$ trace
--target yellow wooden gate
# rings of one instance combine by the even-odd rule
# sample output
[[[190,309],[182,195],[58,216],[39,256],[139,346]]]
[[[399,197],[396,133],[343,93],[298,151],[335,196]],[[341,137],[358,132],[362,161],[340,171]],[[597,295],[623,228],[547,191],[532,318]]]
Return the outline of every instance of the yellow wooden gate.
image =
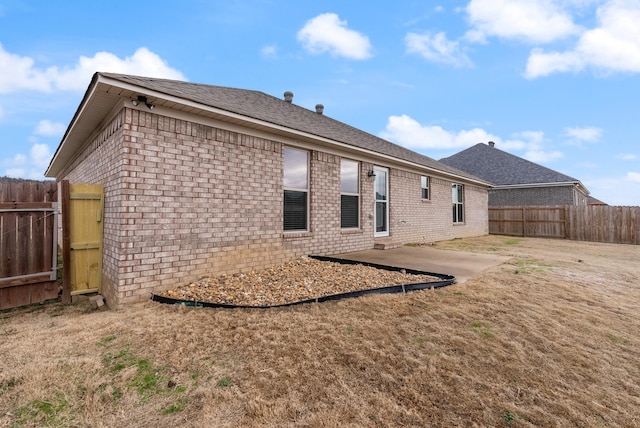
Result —
[[[79,184],[68,184],[68,216],[63,215],[63,234],[64,246],[68,246],[67,256],[68,260],[64,268],[69,284],[66,291],[68,296],[90,293],[100,292],[102,272],[103,206],[104,202],[103,185]],[[63,199],[66,192],[63,184]],[[64,223],[66,216],[67,232]],[[63,212],[65,207],[63,202]]]

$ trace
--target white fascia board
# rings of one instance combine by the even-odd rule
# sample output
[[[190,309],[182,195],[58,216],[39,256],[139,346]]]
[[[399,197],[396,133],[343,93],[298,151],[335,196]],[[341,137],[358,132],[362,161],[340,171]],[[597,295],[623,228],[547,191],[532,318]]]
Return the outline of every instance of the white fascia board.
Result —
[[[82,117],[85,110],[97,87],[97,81],[93,83],[86,95],[82,100],[80,105],[66,131],[58,147],[45,172],[44,176],[51,178],[56,176],[52,175],[49,175],[51,171],[51,167],[55,164],[63,150],[63,146],[64,146],[67,139],[73,132],[78,120]]]

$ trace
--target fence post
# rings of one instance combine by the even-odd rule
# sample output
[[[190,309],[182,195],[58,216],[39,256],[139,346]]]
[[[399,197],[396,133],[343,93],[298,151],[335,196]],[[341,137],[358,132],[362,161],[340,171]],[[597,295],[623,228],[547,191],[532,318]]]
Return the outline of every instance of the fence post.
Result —
[[[61,200],[62,222],[62,240],[63,246],[62,250],[63,266],[63,284],[62,303],[67,304],[71,304],[71,270],[70,266],[71,262],[71,246],[70,228],[71,224],[70,213],[70,197],[69,180],[62,180],[61,185]]]
[[[524,206],[522,206],[522,217],[523,233],[523,237],[527,237],[527,233],[526,228],[527,227],[526,220],[526,207]]]
[[[563,207],[564,213],[564,239],[570,239],[571,236],[570,231],[570,212],[569,205],[565,204]]]

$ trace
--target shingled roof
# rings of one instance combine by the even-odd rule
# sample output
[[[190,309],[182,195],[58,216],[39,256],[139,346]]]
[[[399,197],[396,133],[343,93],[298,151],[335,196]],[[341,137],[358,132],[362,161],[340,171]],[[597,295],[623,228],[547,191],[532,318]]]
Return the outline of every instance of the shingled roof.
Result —
[[[93,121],[97,127],[100,113],[107,112],[108,104],[117,102],[116,98],[131,97],[144,94],[153,105],[177,109],[198,114],[208,113],[202,109],[209,106],[219,112],[230,114],[226,119],[235,117],[238,123],[247,124],[245,117],[255,120],[256,128],[282,131],[293,130],[313,136],[398,159],[488,186],[486,182],[470,174],[370,134],[324,115],[259,91],[201,84],[182,81],[101,72],[95,74],[82,102],[75,115],[47,172],[53,175],[58,168],[52,168],[60,149],[71,136],[75,123],[80,121],[82,115],[88,116],[86,105],[93,101],[92,108],[100,111],[93,113]],[[88,132],[89,126],[79,127],[84,128],[85,132],[77,132],[78,137]]]
[[[579,180],[501,150],[486,144],[480,143],[447,158],[440,159],[440,162],[461,170],[481,178],[497,186],[506,186],[540,184],[580,183]]]

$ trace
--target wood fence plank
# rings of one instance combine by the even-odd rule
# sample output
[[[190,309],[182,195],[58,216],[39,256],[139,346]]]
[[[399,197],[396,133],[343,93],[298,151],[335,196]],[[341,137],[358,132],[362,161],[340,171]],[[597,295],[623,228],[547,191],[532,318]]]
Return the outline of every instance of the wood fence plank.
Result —
[[[22,285],[26,285],[31,283],[42,282],[50,280],[50,272],[42,272],[38,273],[25,275],[9,277],[0,279],[0,288],[5,288]]]
[[[524,207],[489,207],[489,226],[490,234],[495,234],[555,238],[586,241],[631,244],[640,245],[640,207],[590,206],[582,206],[567,205],[563,206],[543,207],[532,206]],[[520,219],[513,213],[520,212]]]
[[[30,285],[31,291],[30,303],[42,303],[47,300],[57,299],[58,293],[59,288],[56,280],[43,282]]]
[[[62,302],[66,304],[71,303],[71,290],[72,286],[71,269],[71,244],[70,229],[71,225],[70,214],[70,186],[68,180],[63,180],[61,183],[61,199],[63,242],[62,248],[63,264],[63,283]]]
[[[53,182],[42,182],[0,178],[0,308],[3,309],[30,304],[57,297],[58,286],[55,280],[55,252],[57,226],[54,202],[57,198],[57,184]]]

